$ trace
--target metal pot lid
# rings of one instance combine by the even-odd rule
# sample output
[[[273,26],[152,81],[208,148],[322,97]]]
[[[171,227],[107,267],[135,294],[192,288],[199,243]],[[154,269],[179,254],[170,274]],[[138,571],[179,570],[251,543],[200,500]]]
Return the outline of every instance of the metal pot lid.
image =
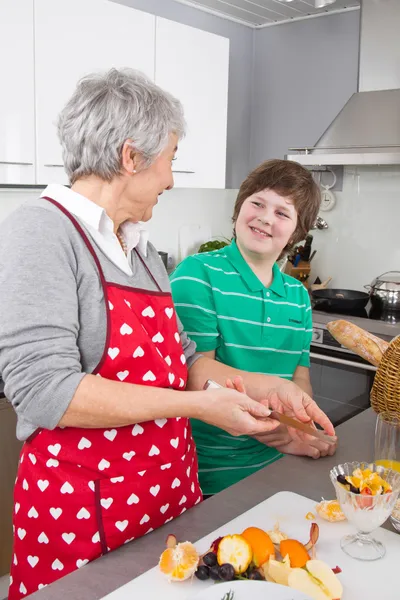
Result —
[[[372,281],[371,286],[371,290],[394,291],[400,291],[400,271],[390,271],[392,272],[387,272],[379,276]]]

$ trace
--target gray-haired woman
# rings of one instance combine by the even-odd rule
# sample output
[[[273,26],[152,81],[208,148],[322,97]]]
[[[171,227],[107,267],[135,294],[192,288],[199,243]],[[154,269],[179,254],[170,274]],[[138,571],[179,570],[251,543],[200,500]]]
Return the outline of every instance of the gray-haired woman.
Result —
[[[196,453],[188,419],[192,416],[237,435],[266,433],[277,426],[261,402],[269,390],[273,402],[307,420],[318,416],[305,393],[274,378],[252,374],[245,377],[248,390],[253,399],[232,389],[201,391],[209,376],[222,383],[241,372],[195,354],[195,346],[183,332],[174,310],[167,274],[157,253],[140,222],[149,220],[160,195],[173,186],[171,164],[185,128],[181,104],[138,72],[112,70],[104,75],[91,75],[82,80],[60,116],[58,128],[71,189],[51,184],[38,201],[22,206],[3,223],[0,230],[0,367],[6,394],[18,414],[17,436],[24,441],[15,488],[14,549],[9,600],[22,598],[105,553],[166,523],[202,499],[198,482]]]

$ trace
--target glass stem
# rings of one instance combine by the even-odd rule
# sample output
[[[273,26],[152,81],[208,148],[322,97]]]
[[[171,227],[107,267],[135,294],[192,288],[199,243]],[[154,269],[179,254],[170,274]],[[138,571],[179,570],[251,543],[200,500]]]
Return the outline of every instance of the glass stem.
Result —
[[[361,532],[357,532],[357,536],[358,542],[362,544],[369,543],[370,543],[371,539],[370,538],[370,534],[368,533]]]

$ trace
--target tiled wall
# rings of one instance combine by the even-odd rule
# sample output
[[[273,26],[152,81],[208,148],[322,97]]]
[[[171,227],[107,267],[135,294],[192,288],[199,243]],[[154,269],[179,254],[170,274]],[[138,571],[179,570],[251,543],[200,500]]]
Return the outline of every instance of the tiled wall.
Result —
[[[400,166],[383,166],[381,167],[346,167],[344,176],[343,191],[336,193],[337,203],[332,211],[319,213],[329,224],[328,230],[314,232],[314,248],[318,251],[312,263],[312,282],[318,274],[322,280],[332,276],[331,287],[363,290],[363,286],[370,283],[373,278],[389,270],[400,270]]]
[[[23,203],[27,201],[33,200],[41,194],[41,190],[28,188],[21,189],[15,188],[2,188],[0,191],[0,222],[4,220],[10,213]]]
[[[216,190],[208,189],[187,189],[177,188],[163,194],[154,210],[153,217],[147,225],[150,232],[150,239],[159,250],[166,251],[176,261],[178,254],[179,228],[184,225],[200,224],[207,224],[211,226],[212,236],[223,237],[229,237],[232,231],[231,220],[234,202],[237,194],[237,190],[220,189]],[[24,202],[28,202],[38,197],[42,191],[37,189],[0,189],[0,223],[12,211]]]
[[[313,248],[318,251],[312,263],[312,282],[318,275],[322,280],[333,276],[331,287],[341,287],[360,290],[376,276],[388,270],[400,270],[400,167],[346,167],[343,184],[343,191],[335,193],[338,202],[332,211],[319,213],[329,223],[329,230],[313,231],[314,239]],[[176,259],[178,252],[178,240],[179,228],[186,224],[210,224],[213,236],[229,236],[231,232],[231,217],[237,190],[183,189],[177,188],[162,195],[149,224],[150,238],[159,250],[165,250]],[[22,202],[37,197],[39,190],[4,190],[0,191],[0,221]]]

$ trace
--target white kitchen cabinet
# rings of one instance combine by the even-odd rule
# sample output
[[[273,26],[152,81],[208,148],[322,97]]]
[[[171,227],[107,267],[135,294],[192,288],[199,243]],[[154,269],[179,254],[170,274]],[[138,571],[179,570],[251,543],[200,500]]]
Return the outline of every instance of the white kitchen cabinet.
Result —
[[[31,184],[35,183],[34,168],[35,155],[34,144],[34,57],[33,8],[33,0],[0,0],[0,70],[2,78],[2,88],[0,96],[0,184]]]
[[[111,68],[131,67],[142,71],[154,80],[155,48],[155,16],[106,0],[35,0],[35,36],[36,100],[36,117],[37,183],[44,184],[51,182],[67,183],[67,179],[62,164],[62,157],[56,129],[57,116],[70,97],[79,79],[86,74]]]
[[[225,188],[227,119],[229,50],[229,39],[175,22],[157,17],[156,28],[156,62],[155,77],[156,83],[176,96],[183,103],[187,125],[187,136],[180,144],[173,168],[175,172],[175,186],[180,187],[194,187]]]

